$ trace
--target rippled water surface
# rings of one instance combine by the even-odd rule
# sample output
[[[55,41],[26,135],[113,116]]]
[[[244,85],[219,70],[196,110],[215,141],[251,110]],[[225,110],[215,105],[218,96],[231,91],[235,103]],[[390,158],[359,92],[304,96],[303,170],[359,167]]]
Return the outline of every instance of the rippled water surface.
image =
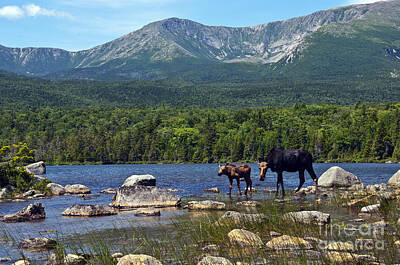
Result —
[[[46,199],[33,200],[44,204],[46,213],[46,220],[39,222],[13,223],[9,224],[0,223],[0,239],[6,231],[21,238],[34,237],[45,234],[50,231],[57,231],[58,237],[73,233],[101,229],[125,226],[129,224],[146,225],[152,225],[151,220],[163,221],[167,222],[169,217],[186,213],[182,210],[163,210],[161,217],[154,218],[136,217],[129,213],[112,216],[93,218],[69,218],[61,216],[61,212],[75,203],[88,204],[110,204],[113,195],[107,194],[100,194],[100,191],[106,188],[118,188],[128,176],[136,174],[150,174],[155,176],[157,180],[157,186],[178,189],[178,194],[186,198],[190,196],[203,195],[203,190],[212,187],[218,187],[224,193],[228,192],[228,180],[226,176],[217,176],[218,167],[216,164],[153,164],[149,165],[93,165],[71,166],[47,166],[47,176],[51,181],[63,185],[80,183],[88,186],[96,197],[86,199],[76,196],[63,196]],[[332,166],[337,165],[359,176],[365,185],[385,182],[400,168],[399,164],[363,164],[314,164],[314,168],[318,176]],[[258,168],[257,164],[251,164],[252,170],[253,187],[275,187],[276,181],[276,174],[269,171],[264,182],[258,181]],[[0,203],[0,214],[8,214],[18,211],[33,201],[21,202]],[[284,183],[286,189],[295,189],[299,182],[297,173],[284,173]],[[18,256],[18,251],[8,244],[4,244],[0,242],[0,257]],[[311,178],[306,172],[306,182],[304,186],[313,185]],[[235,184],[233,192],[237,191]]]

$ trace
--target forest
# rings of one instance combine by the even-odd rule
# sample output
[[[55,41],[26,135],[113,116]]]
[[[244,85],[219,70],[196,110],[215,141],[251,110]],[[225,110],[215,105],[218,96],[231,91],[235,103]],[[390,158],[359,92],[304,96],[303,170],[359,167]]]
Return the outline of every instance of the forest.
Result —
[[[264,158],[272,147],[278,146],[286,148],[302,148],[310,151],[318,162],[373,162],[400,161],[400,103],[385,104],[358,104],[351,106],[297,104],[293,106],[275,106],[234,110],[226,109],[182,107],[134,108],[103,108],[97,107],[70,109],[47,108],[27,111],[0,110],[0,146],[9,145],[22,142],[35,150],[35,160],[43,160],[50,164],[97,163],[178,163],[182,162],[207,163],[230,161],[254,161]]]

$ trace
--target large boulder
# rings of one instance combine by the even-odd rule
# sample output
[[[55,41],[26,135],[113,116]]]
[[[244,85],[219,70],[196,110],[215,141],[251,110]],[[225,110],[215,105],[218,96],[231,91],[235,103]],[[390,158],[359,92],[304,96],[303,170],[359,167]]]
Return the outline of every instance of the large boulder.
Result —
[[[45,219],[45,214],[44,207],[42,203],[34,203],[29,205],[23,209],[14,214],[4,215],[2,219],[3,222],[16,222],[33,221],[38,220]]]
[[[289,236],[287,235],[282,235],[284,236],[277,237],[270,240],[266,245],[269,248],[275,250],[291,250],[308,249],[312,249],[312,245],[307,241],[301,238]]]
[[[127,178],[124,182],[122,186],[123,187],[127,187],[139,185],[150,186],[156,186],[156,178],[153,176],[148,174],[146,175],[133,175]]]
[[[290,212],[283,215],[283,218],[290,219],[294,221],[294,222],[308,224],[318,224],[322,225],[329,224],[330,222],[330,214],[323,213],[318,211],[301,211],[299,212]]]
[[[41,175],[46,174],[46,167],[43,161],[42,161],[28,165],[25,167],[28,172],[35,175]]]
[[[111,205],[112,207],[126,208],[155,207],[174,207],[180,205],[181,197],[168,190],[163,188],[154,187],[148,186],[138,185],[136,186],[120,187],[117,192],[114,196]]]
[[[19,248],[34,251],[39,251],[43,250],[54,249],[55,248],[57,243],[56,242],[55,240],[47,238],[32,238],[28,239],[25,239],[20,242],[19,247]]]
[[[64,195],[66,192],[65,188],[62,185],[54,183],[50,183],[46,186],[49,188],[52,195]]]
[[[117,213],[114,208],[108,206],[102,205],[88,205],[76,204],[63,211],[62,214],[64,216],[86,216],[90,217],[95,216],[102,216],[113,215],[117,214]]]
[[[227,259],[223,257],[206,256],[208,257],[204,257],[197,265],[232,265],[234,264]]]
[[[188,209],[191,210],[225,210],[226,208],[226,207],[225,203],[216,201],[206,200],[204,201],[192,201],[188,202]]]
[[[153,257],[146,255],[134,255],[130,254],[122,257],[117,264],[118,265],[162,265],[162,263],[160,261]]]
[[[234,211],[228,211],[223,215],[222,215],[218,221],[218,223],[229,222],[237,224],[242,223],[251,222],[255,222],[257,223],[265,221],[266,217],[262,214],[251,214],[241,213]]]
[[[89,188],[84,185],[80,184],[75,184],[71,185],[66,185],[65,188],[65,192],[68,194],[89,194],[91,192]]]
[[[7,185],[7,186],[1,189],[0,190],[0,199],[6,199],[11,197],[14,190],[14,187],[10,186],[12,185]]]
[[[398,170],[388,181],[388,185],[392,186],[397,188],[400,187],[400,170]]]
[[[363,188],[363,184],[362,182],[358,177],[351,173],[337,166],[336,166],[329,168],[327,171],[322,174],[318,180],[318,185],[321,187],[327,188],[342,187],[352,189],[358,189]]]
[[[263,243],[260,237],[257,235],[249,231],[242,229],[235,229],[228,233],[228,235],[229,239],[231,243],[231,244],[242,247],[262,247]]]

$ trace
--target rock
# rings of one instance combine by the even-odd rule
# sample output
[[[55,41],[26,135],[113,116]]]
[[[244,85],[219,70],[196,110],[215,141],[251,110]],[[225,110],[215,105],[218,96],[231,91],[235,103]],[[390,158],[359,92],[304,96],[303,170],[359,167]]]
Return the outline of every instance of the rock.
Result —
[[[216,201],[206,200],[204,201],[192,201],[188,202],[188,209],[191,210],[225,210],[226,208],[226,207],[225,203]]]
[[[363,187],[363,183],[362,182],[358,177],[351,173],[337,166],[336,166],[329,168],[327,171],[322,174],[318,180],[318,185],[321,187],[330,188],[339,187],[343,187],[351,189],[358,189]]]
[[[202,252],[208,253],[212,255],[214,254],[218,254],[218,249],[219,249],[217,245],[213,244],[209,245],[208,245],[204,247],[200,250],[202,250]]]
[[[135,216],[160,216],[160,210],[153,208],[140,208],[142,209],[135,210],[134,213]]]
[[[33,177],[35,178],[37,182],[43,181],[48,179],[47,178],[43,176],[34,175]]]
[[[344,205],[344,206],[353,207],[358,207],[362,205],[364,205],[372,200],[376,199],[378,197],[375,195],[369,195],[369,196],[359,199],[353,200]]]
[[[271,237],[278,237],[282,235],[281,233],[274,231],[270,231],[270,233],[269,233]]]
[[[372,194],[377,194],[381,192],[387,191],[389,188],[387,184],[383,183],[379,184],[376,184],[368,185],[366,188],[367,193]]]
[[[117,192],[114,196],[112,201],[111,206],[115,207],[126,208],[155,207],[175,207],[180,205],[181,197],[167,190],[162,188],[137,185],[138,186],[124,187],[120,187]]]
[[[390,186],[398,188],[399,186],[400,188],[400,170],[399,170],[389,179],[387,184]]]
[[[203,192],[208,193],[219,193],[220,192],[218,187],[215,187],[211,188],[203,190]]]
[[[46,186],[49,188],[52,195],[64,195],[66,192],[65,188],[62,185],[54,183],[50,183]]]
[[[307,241],[301,238],[289,236],[287,235],[282,235],[284,236],[277,237],[270,240],[266,245],[269,248],[275,250],[291,250],[308,249],[312,249],[312,245]]]
[[[28,172],[35,175],[41,175],[46,174],[46,167],[43,161],[42,161],[28,165],[25,167]]]
[[[344,242],[335,242],[327,245],[325,249],[328,251],[339,251],[354,252],[355,250],[353,244]]]
[[[117,190],[110,188],[108,188],[103,190],[99,193],[109,194],[113,194],[117,193]]]
[[[356,258],[354,254],[346,252],[341,252],[333,251],[331,252],[327,252],[326,257],[332,264],[344,264],[342,263],[349,264],[353,264],[356,262]]]
[[[35,194],[35,190],[32,189],[28,191],[24,193],[23,192],[23,197],[29,197],[34,195]]]
[[[46,238],[32,238],[28,239],[25,239],[20,242],[19,247],[19,248],[24,249],[36,251],[52,249],[56,247],[56,241],[52,239]]]
[[[46,195],[42,193],[38,193],[38,194],[33,195],[33,198],[42,198],[46,196]]]
[[[131,255],[127,255],[121,258],[117,264],[118,265],[162,265],[162,263],[153,257],[146,255],[135,255],[129,254]]]
[[[232,265],[234,264],[227,259],[222,257],[206,256],[208,257],[204,257],[197,265]]]
[[[0,199],[4,199],[12,197],[12,194],[14,190],[14,187],[10,185],[7,185],[7,186],[1,189],[0,190]]]
[[[366,206],[362,208],[361,209],[361,213],[374,213],[379,212],[380,206],[380,204],[375,204],[373,205]]]
[[[247,214],[241,213],[234,211],[227,211],[223,216],[222,215],[218,221],[219,223],[228,222],[232,222],[238,224],[238,223],[253,222],[261,222],[265,221],[265,216],[262,214]]]
[[[9,258],[0,258],[0,263],[3,263],[11,261],[11,259]]]
[[[63,216],[86,216],[90,217],[95,216],[101,216],[114,215],[118,213],[111,207],[103,205],[88,205],[76,204],[68,208],[63,212],[62,213]]]
[[[237,246],[246,247],[262,247],[263,245],[261,238],[257,235],[249,231],[242,229],[235,229],[228,233],[228,237],[231,243],[232,244]]]
[[[38,220],[45,219],[45,213],[44,208],[42,203],[34,203],[29,205],[23,209],[14,214],[4,215],[2,219],[3,222],[16,222],[33,221]]]
[[[124,256],[123,253],[118,252],[113,254],[112,253],[112,257],[116,259],[119,259],[123,257]]]
[[[394,248],[395,246],[398,250],[400,247],[400,240],[398,240],[394,242]]]
[[[260,203],[256,201],[242,201],[240,203],[239,201],[236,205],[238,206],[249,207],[255,207],[259,205]]]
[[[19,260],[15,262],[11,265],[30,265],[30,262],[27,260]]]
[[[89,194],[91,192],[89,188],[84,185],[80,184],[75,184],[71,185],[66,185],[65,188],[65,192],[69,194]]]
[[[290,212],[283,215],[283,218],[290,219],[291,219],[295,222],[307,224],[317,224],[322,225],[329,224],[330,222],[330,214],[323,213],[318,211],[301,211],[299,212]]]
[[[64,265],[85,265],[87,263],[84,257],[79,255],[73,254],[68,254],[64,259]]]
[[[150,175],[146,174],[148,175],[133,175],[131,176],[126,179],[121,187],[129,187],[138,185],[151,186],[156,186],[156,179],[154,176]]]

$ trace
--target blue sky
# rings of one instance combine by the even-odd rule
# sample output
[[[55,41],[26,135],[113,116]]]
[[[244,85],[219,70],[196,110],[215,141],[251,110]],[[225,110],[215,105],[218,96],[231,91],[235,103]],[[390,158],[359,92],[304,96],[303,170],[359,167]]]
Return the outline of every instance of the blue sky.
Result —
[[[352,4],[375,2],[371,0],[236,0],[87,0],[0,0],[0,45],[11,47],[48,47],[61,48],[73,51],[87,49],[114,39],[137,29],[151,22],[171,17],[176,17],[190,19],[207,25],[240,26],[250,26],[309,14],[319,10]]]

